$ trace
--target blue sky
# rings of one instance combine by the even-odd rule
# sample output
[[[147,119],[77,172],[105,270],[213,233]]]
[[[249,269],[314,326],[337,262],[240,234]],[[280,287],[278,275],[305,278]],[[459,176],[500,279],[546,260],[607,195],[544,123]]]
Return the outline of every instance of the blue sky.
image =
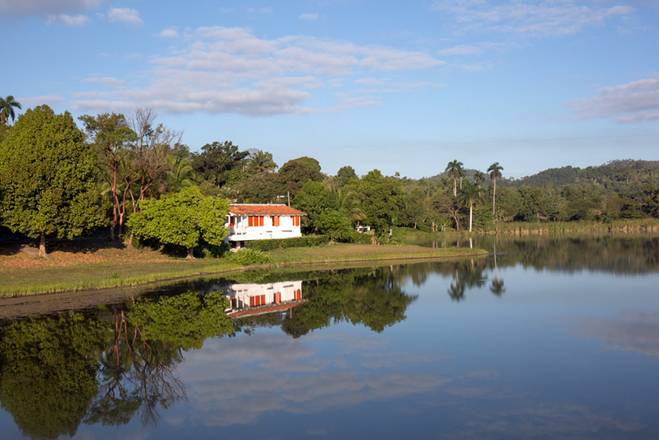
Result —
[[[206,142],[229,139],[245,148],[257,148],[272,152],[278,163],[304,154],[319,158],[325,172],[332,173],[340,166],[351,163],[361,174],[373,168],[414,177],[437,175],[455,157],[468,167],[483,169],[496,160],[502,163],[506,176],[520,177],[545,168],[570,164],[584,166],[622,158],[659,159],[659,0],[567,0],[506,1],[464,0],[389,1],[347,0],[157,2],[144,0],[0,0],[0,22],[6,31],[0,51],[3,60],[12,60],[0,69],[1,95],[12,94],[27,106],[47,103],[59,111],[68,110],[75,115],[111,111],[131,112],[137,107],[153,107],[165,124],[183,133],[183,141],[196,151]]]

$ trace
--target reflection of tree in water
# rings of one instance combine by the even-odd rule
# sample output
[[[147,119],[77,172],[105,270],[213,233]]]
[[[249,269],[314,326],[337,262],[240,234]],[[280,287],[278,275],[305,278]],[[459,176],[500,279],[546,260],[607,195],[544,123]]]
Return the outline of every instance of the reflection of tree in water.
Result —
[[[156,423],[158,408],[167,408],[185,396],[183,385],[175,374],[176,365],[182,361],[184,350],[201,347],[204,338],[233,332],[231,321],[224,313],[226,303],[222,294],[214,293],[202,296],[190,292],[179,295],[146,299],[127,306],[112,307],[111,313],[69,313],[54,317],[9,322],[0,326],[0,402],[14,417],[15,422],[26,435],[38,438],[54,438],[62,434],[74,435],[80,422],[116,425],[127,423],[140,411],[143,423]]]
[[[483,287],[487,281],[487,277],[484,273],[487,267],[485,261],[477,261],[473,260],[453,264],[454,270],[452,276],[452,280],[447,292],[453,301],[460,301],[464,299],[466,290],[469,289]]]
[[[107,342],[108,331],[102,323],[95,320],[87,320],[81,314],[69,313],[61,316],[10,322],[0,328],[0,401],[3,408],[13,415],[16,425],[28,436],[35,438],[54,438],[62,434],[73,436],[97,391],[96,375],[97,369],[97,354]]]
[[[398,280],[391,271],[383,269],[365,271],[353,271],[334,274],[329,278],[308,282],[305,286],[306,303],[294,309],[292,315],[285,319],[282,324],[284,331],[294,337],[299,337],[313,330],[328,326],[335,322],[349,322],[353,324],[363,324],[374,331],[381,332],[385,328],[405,319],[405,312],[408,306],[416,297],[408,295],[401,290]]]

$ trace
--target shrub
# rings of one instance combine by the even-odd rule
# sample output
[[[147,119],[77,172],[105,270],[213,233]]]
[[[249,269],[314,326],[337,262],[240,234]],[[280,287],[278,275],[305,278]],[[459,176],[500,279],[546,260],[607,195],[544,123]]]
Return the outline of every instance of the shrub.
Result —
[[[263,252],[264,251],[253,249],[242,249],[236,252],[230,253],[225,257],[228,261],[242,265],[263,264],[271,262],[271,257]]]
[[[307,235],[300,237],[287,239],[267,240],[258,240],[246,242],[246,247],[250,249],[265,251],[284,248],[299,247],[307,247],[320,246],[329,243],[329,237],[322,235]]]
[[[361,233],[353,232],[353,233],[350,238],[350,242],[352,243],[359,244],[372,244],[372,235],[370,234]]]

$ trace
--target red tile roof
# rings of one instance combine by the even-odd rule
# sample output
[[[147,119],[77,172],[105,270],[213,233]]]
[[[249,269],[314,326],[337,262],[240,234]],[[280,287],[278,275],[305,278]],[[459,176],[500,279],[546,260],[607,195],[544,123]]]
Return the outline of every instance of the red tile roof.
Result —
[[[301,211],[282,204],[230,204],[230,213],[236,215],[305,215],[305,213]]]

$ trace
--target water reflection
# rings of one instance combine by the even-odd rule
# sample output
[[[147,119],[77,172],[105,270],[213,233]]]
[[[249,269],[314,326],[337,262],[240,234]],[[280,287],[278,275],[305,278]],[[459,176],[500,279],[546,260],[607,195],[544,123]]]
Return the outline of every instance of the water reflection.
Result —
[[[322,422],[324,413],[350,421],[350,410],[390,428],[381,432],[375,422],[368,434],[390,437],[427,433],[428,425],[449,436],[483,437],[590,436],[609,432],[624,437],[636,432],[659,433],[651,421],[659,418],[659,406],[652,398],[659,390],[654,360],[659,358],[659,299],[651,294],[656,281],[658,240],[624,240],[483,242],[474,245],[490,247],[492,257],[448,263],[426,263],[376,268],[288,273],[285,281],[271,273],[236,275],[234,280],[214,280],[184,285],[126,302],[87,310],[0,322],[0,406],[25,436],[36,438],[83,435],[117,437],[119,428],[158,433],[157,437],[178,437],[167,429],[231,429],[261,424],[264,428],[304,414],[290,424],[291,434],[340,433]],[[624,387],[613,380],[620,364],[626,373]],[[633,415],[615,412],[621,400]],[[552,315],[563,306],[570,317]],[[299,423],[309,424],[304,432],[292,430]],[[651,275],[631,277],[611,276],[618,273]],[[400,432],[386,420],[399,420]],[[341,432],[349,436],[355,420]],[[573,255],[581,248],[591,255]],[[281,422],[267,418],[276,413]],[[527,302],[534,292],[536,304]]]

